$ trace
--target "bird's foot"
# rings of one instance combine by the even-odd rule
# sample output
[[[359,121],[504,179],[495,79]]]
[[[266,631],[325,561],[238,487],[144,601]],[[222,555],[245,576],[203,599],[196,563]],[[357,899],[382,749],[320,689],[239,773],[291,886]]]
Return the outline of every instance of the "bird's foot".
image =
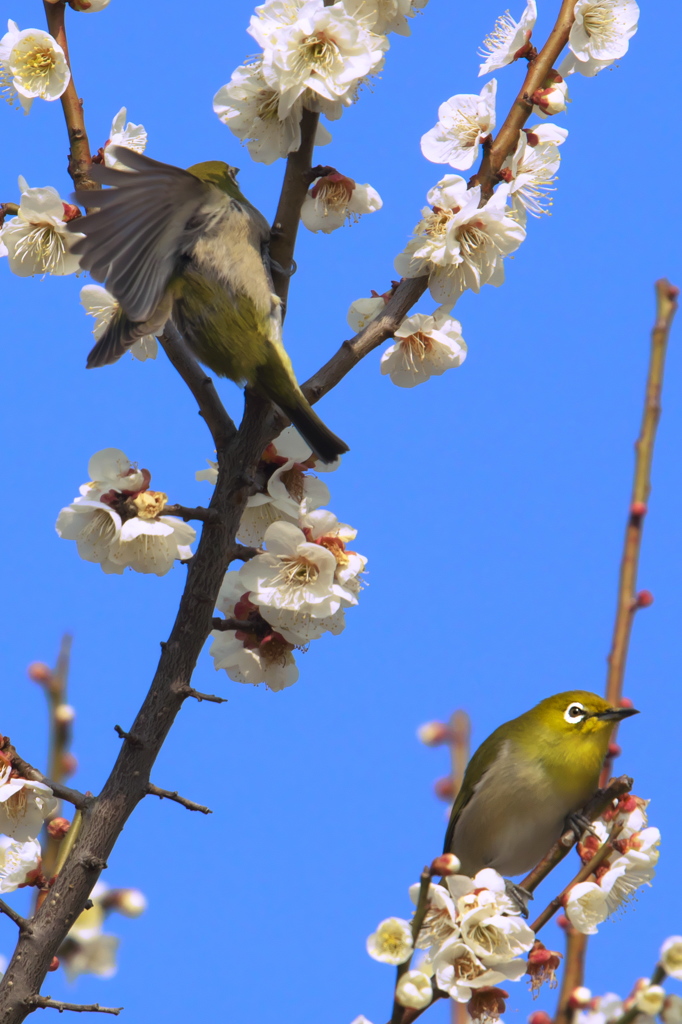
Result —
[[[505,890],[507,895],[518,908],[520,913],[524,918],[528,918],[529,914],[528,909],[528,902],[534,899],[533,894],[528,890],[508,879],[505,879]]]
[[[575,812],[567,816],[565,824],[565,831],[572,830],[578,843],[586,830],[593,835],[597,835],[596,831],[592,822],[581,812]]]
[[[284,276],[289,277],[293,276],[298,269],[296,261],[292,259],[290,268],[285,270],[281,265],[281,264],[270,257],[269,259],[270,267],[276,272]]]

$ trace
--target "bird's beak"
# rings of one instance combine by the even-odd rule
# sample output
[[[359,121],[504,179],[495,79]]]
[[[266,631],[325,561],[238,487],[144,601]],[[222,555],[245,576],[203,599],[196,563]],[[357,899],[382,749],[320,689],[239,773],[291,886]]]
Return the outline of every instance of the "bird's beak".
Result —
[[[612,708],[600,713],[596,713],[594,717],[600,720],[611,721],[619,721],[621,720],[639,713],[638,709],[630,708]]]

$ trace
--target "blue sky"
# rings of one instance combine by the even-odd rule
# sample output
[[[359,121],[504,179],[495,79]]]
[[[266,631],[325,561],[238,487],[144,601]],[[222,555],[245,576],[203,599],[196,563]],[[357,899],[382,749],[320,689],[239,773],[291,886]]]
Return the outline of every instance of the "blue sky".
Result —
[[[361,1012],[376,1024],[388,1019],[393,971],[366,956],[364,940],[383,916],[409,916],[407,889],[443,842],[444,808],[431,793],[432,781],[447,770],[446,751],[425,749],[414,737],[419,724],[463,706],[472,716],[475,742],[546,695],[573,687],[602,690],[653,313],[653,281],[662,275],[682,284],[674,173],[682,156],[671,114],[680,88],[674,62],[661,58],[660,39],[681,36],[682,9],[670,0],[648,6],[627,56],[596,79],[571,80],[572,105],[558,121],[569,129],[552,216],[530,224],[528,239],[507,265],[507,284],[464,296],[456,308],[470,352],[465,366],[407,392],[379,375],[379,351],[369,356],[319,407],[352,450],[328,482],[335,514],[358,529],[357,549],[369,558],[368,585],[342,636],[316,641],[300,659],[300,682],[278,695],[232,682],[203,654],[194,685],[229,698],[225,706],[187,703],[166,743],[152,780],[214,808],[208,819],[150,798],[132,816],[110,860],[107,881],[144,889],[150,910],[137,922],[113,918],[110,929],[122,936],[119,974],[110,982],[84,977],[70,989],[60,974],[49,976],[45,993],[126,1006],[126,1021],[210,1019],[346,1024]],[[0,264],[3,334],[5,646],[1,729],[34,764],[44,757],[46,733],[42,694],[24,675],[30,660],[54,660],[63,630],[75,633],[70,701],[76,706],[77,786],[98,792],[120,747],[113,725],[131,723],[172,622],[186,572],[180,565],[166,577],[106,576],[54,533],[56,514],[77,492],[92,452],[113,445],[153,472],[152,484],[186,505],[208,501],[209,487],[193,480],[213,448],[188,392],[164,359],[85,371],[91,328],[78,302],[78,278],[19,279]],[[497,0],[458,5],[432,0],[406,40],[394,36],[382,76],[331,129],[335,140],[318,157],[380,192],[384,210],[327,237],[301,232],[284,340],[303,380],[350,334],[344,320],[349,302],[389,286],[393,262],[416,222],[427,191],[445,171],[422,158],[418,142],[448,95],[479,91],[477,48],[502,9]],[[682,553],[680,460],[682,369],[679,324],[671,342],[640,580],[656,600],[636,621],[625,691],[643,713],[623,725],[621,770],[632,774],[664,839],[655,885],[590,943],[587,983],[596,991],[625,992],[653,966],[660,941],[682,930],[675,849],[682,839],[677,803]],[[211,97],[255,44],[244,32],[251,10],[246,2],[187,4],[112,0],[106,12],[68,17],[74,73],[94,149],[103,144],[120,105],[149,131],[149,155],[182,165],[219,157],[239,166],[242,189],[269,217],[274,212],[283,165],[257,166],[212,112]],[[69,193],[66,135],[59,105],[36,102],[29,117],[3,107],[0,201],[17,200],[16,176]],[[498,114],[506,111],[524,72],[519,65],[498,72]],[[42,24],[42,4],[5,5],[21,28]],[[517,984],[505,1020],[523,1021],[533,1004]],[[559,4],[541,0],[536,40],[544,40]],[[236,416],[242,401],[236,386],[221,381],[219,390]],[[538,902],[551,900],[564,877],[560,872],[542,887]],[[0,950],[10,952],[14,928],[1,919]],[[535,1007],[552,1010],[553,994],[544,990]],[[428,1016],[443,1022],[448,1008],[439,1005]],[[561,942],[552,925],[545,941]]]

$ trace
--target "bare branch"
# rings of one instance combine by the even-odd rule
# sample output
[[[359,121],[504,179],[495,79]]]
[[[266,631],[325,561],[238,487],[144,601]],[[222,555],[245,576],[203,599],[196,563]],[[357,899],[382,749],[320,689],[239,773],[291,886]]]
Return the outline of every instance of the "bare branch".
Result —
[[[643,605],[637,596],[637,576],[644,524],[651,487],[651,472],[657,428],[661,413],[661,398],[668,338],[677,307],[679,289],[662,279],[656,282],[656,318],[652,332],[649,364],[640,434],[635,446],[634,476],[620,568],[616,614],[611,648],[607,661],[606,699],[614,706],[618,706],[621,700],[631,632],[635,614]],[[604,767],[604,776],[610,772],[611,764],[609,759]]]
[[[216,509],[199,507],[193,508],[175,504],[165,506],[163,510],[163,515],[171,515],[176,516],[182,519],[186,522],[192,520],[204,522],[212,522],[217,520],[218,516]]]
[[[239,544],[235,544],[232,551],[232,560],[239,560],[245,562],[258,555],[263,553],[262,549]]]
[[[137,736],[134,733],[126,731],[118,724],[113,727],[119,737],[134,746],[143,746],[144,742]]]
[[[18,755],[9,738],[5,737],[2,749],[10,758],[12,764],[21,777],[40,782],[50,787],[55,796],[70,803],[81,810],[90,806],[96,798],[89,794],[84,794],[77,790],[54,781],[39,771]]]
[[[232,630],[237,631],[252,632],[256,631],[256,623],[248,620],[240,620],[233,618],[226,618],[214,617],[212,620],[212,630],[227,631]],[[273,630],[270,625],[268,630]]]
[[[209,808],[187,799],[181,796],[175,791],[170,791],[160,788],[150,782],[147,786],[147,794],[154,795],[162,799],[166,798],[180,804],[189,810],[209,814],[213,813]]]
[[[186,687],[181,691],[185,697],[191,697],[195,699],[199,702],[205,701],[219,703],[219,704],[228,702],[227,699],[219,697],[215,695],[206,694],[196,690],[191,687]]]
[[[226,411],[218,395],[212,380],[200,366],[185,344],[177,328],[169,321],[164,328],[164,332],[158,339],[170,361],[187,385],[198,404],[200,413],[211,433],[218,452],[226,448],[235,436],[236,428],[231,418]]]
[[[67,1011],[76,1012],[99,1012],[109,1014],[118,1015],[124,1008],[107,1007],[101,1006],[97,1003],[91,1004],[78,1004],[54,1000],[50,997],[37,995],[29,997],[25,1000],[25,1004],[32,1010],[39,1008],[53,1008],[61,1012]]]
[[[575,989],[583,984],[588,936],[578,931],[569,924],[566,933],[566,949],[562,981],[555,1018],[555,1024],[570,1024],[573,1020],[575,1011],[571,1003],[571,997]]]
[[[72,72],[67,88],[61,97],[61,101],[70,144],[68,171],[77,189],[86,190],[97,190],[102,187],[90,178],[90,169],[92,165],[90,146],[85,126],[82,101],[78,97]],[[65,0],[54,2],[43,0],[49,32],[63,49],[67,62],[71,65],[65,27]]]
[[[29,921],[20,915],[11,907],[2,900],[0,898],[0,912],[4,914],[9,918],[22,930],[30,928]]]

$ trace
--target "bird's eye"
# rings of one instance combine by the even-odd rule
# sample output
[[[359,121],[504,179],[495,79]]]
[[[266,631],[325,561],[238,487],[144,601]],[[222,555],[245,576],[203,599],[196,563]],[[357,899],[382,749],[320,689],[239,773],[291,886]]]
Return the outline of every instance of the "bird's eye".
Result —
[[[575,724],[581,721],[585,718],[585,710],[583,705],[577,702],[574,702],[569,705],[564,713],[564,720],[570,724]]]

